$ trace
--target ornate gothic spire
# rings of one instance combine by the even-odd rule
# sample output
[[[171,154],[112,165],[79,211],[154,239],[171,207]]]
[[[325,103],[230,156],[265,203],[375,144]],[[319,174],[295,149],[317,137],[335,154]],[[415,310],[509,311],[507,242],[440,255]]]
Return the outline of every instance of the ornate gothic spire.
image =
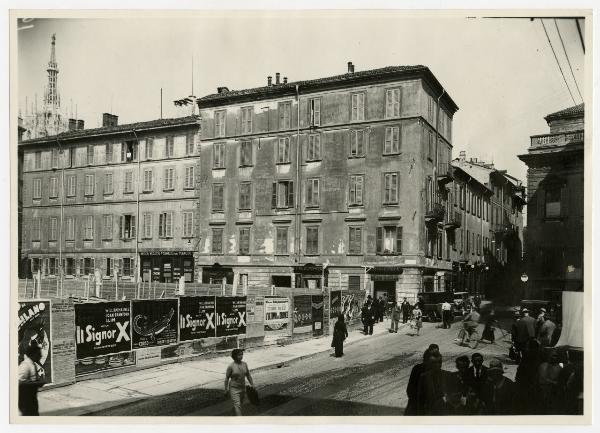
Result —
[[[55,33],[52,36],[51,48],[51,52],[47,70],[48,74],[48,83],[46,91],[45,103],[47,110],[58,109],[60,106],[60,98],[58,94],[57,81],[57,76],[59,71],[58,66],[56,62],[55,47]]]

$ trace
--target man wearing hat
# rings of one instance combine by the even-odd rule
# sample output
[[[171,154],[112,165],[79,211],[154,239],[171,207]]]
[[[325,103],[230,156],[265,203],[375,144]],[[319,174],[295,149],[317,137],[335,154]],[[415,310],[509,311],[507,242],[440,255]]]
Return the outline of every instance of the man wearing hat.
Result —
[[[489,361],[489,366],[487,370],[488,378],[482,389],[482,396],[486,409],[486,414],[491,415],[510,415],[514,413],[515,383],[504,376],[504,369],[502,363],[499,359],[495,358]]]
[[[536,321],[535,328],[536,338],[538,337],[540,329],[544,322],[545,322],[546,310],[545,308],[541,308]]]
[[[529,316],[529,312],[527,308],[523,308],[521,311],[521,318],[516,322],[514,327],[516,335],[514,337],[515,345],[517,350],[521,353],[525,352],[527,347],[527,343],[530,339],[535,337],[535,319]]]

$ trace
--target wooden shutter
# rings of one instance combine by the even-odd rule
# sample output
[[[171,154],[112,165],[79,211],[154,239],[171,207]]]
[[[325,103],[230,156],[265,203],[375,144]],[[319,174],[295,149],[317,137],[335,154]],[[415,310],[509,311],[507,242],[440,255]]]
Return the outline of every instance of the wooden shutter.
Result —
[[[164,213],[160,213],[159,216],[159,237],[164,237]]]
[[[383,227],[377,227],[376,232],[376,252],[380,254],[383,250]]]
[[[295,203],[294,200],[294,182],[292,181],[291,180],[288,184],[288,204],[287,202],[288,207],[293,207]]]
[[[402,243],[403,227],[397,227],[396,230],[396,253],[398,254],[402,254]]]
[[[314,119],[314,125],[316,126],[320,126],[320,99],[316,98],[318,99],[314,99],[314,113],[313,111]]]
[[[130,237],[132,238],[136,238],[136,216],[133,216],[133,214],[130,218]]]
[[[277,182],[273,182],[272,187],[272,208],[276,208],[277,206]]]
[[[191,155],[195,153],[194,144],[193,146],[194,136],[192,133],[188,133],[186,136],[186,154]]]
[[[123,239],[124,237],[124,217],[122,214],[119,218],[119,228],[120,238]]]
[[[386,91],[386,117],[391,117],[394,115],[393,108],[393,97],[394,91],[390,89]]]

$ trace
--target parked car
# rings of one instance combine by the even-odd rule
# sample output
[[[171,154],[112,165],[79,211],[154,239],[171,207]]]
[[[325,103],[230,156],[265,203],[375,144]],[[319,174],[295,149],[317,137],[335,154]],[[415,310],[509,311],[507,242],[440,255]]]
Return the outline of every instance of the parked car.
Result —
[[[554,322],[558,324],[562,322],[562,309],[560,304],[551,301],[543,300],[522,300],[518,308],[518,312],[524,308],[526,308],[530,311],[530,316],[536,318],[540,312],[540,308],[545,308],[547,316]]]

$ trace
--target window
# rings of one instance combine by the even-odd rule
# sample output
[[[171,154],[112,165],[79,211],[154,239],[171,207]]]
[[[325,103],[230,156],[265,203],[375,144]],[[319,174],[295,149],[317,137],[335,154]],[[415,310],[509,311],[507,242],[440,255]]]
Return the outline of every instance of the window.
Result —
[[[350,275],[352,276],[348,276],[348,289],[351,291],[357,291],[361,290],[360,275]]]
[[[291,128],[291,102],[283,102],[279,104],[279,129],[285,130]]]
[[[58,226],[58,218],[54,217],[50,217],[50,227],[48,240],[51,241],[55,241],[57,240]]]
[[[146,239],[151,239],[152,237],[152,228],[153,220],[152,213],[144,213],[143,216],[143,238]]]
[[[73,276],[75,273],[75,262],[74,258],[66,258],[65,261],[65,275]]]
[[[168,158],[172,158],[174,155],[174,138],[171,136],[167,136],[165,140],[165,157]]]
[[[69,216],[65,218],[65,239],[68,241],[73,241],[75,240],[74,219],[74,218]]]
[[[319,246],[319,230],[318,226],[306,227],[306,255],[314,255],[318,254]]]
[[[195,167],[193,166],[189,166],[185,168],[185,176],[184,189],[194,189],[195,183],[195,175],[194,171]]]
[[[277,227],[276,232],[276,254],[288,254],[288,227]]]
[[[471,249],[470,246],[470,233],[468,229],[466,232],[466,253],[469,254]]]
[[[225,168],[224,154],[225,150],[225,144],[223,143],[215,143],[213,146],[213,168],[217,169],[224,168]]]
[[[252,153],[252,142],[250,141],[243,141],[241,142],[240,153],[240,166],[251,166],[253,162]]]
[[[104,180],[104,194],[107,195],[113,194],[113,174],[111,173],[105,173]]]
[[[242,121],[241,119],[242,127],[242,133],[244,134],[248,133],[252,133],[252,123],[253,107],[245,107],[241,109]]]
[[[356,206],[363,205],[364,176],[365,175],[352,175],[350,178],[349,204]]]
[[[136,217],[133,215],[121,215],[120,218],[120,229],[121,239],[132,239],[136,238]]]
[[[211,250],[213,254],[222,254],[223,252],[223,229],[221,228],[213,228],[212,231],[212,250]]]
[[[92,196],[94,195],[95,185],[95,175],[93,174],[89,174],[85,175],[85,196]]]
[[[163,190],[166,191],[172,191],[174,188],[174,168],[165,168],[164,171],[164,181]]]
[[[33,199],[41,199],[42,193],[42,183],[41,179],[38,178],[33,180]]]
[[[348,254],[362,254],[362,227],[349,227],[349,241]]]
[[[75,166],[76,149],[75,147],[71,147],[68,149],[69,155],[69,162],[68,166],[71,167]]]
[[[113,143],[106,143],[105,146],[105,160],[106,164],[112,163],[113,161]]]
[[[249,255],[250,251],[250,228],[244,227],[246,228],[240,228],[239,231],[239,254],[242,255]]]
[[[87,148],[87,165],[93,165],[94,163],[94,146],[92,145],[88,145]]]
[[[76,175],[72,175],[68,176],[68,188],[67,195],[68,197],[72,197],[76,196],[76,192],[77,180]]]
[[[545,218],[557,218],[561,216],[561,186],[548,186],[545,191]]]
[[[143,191],[146,192],[151,192],[153,189],[153,170],[151,169],[145,169],[144,172],[144,184]]]
[[[94,220],[93,215],[87,215],[84,217],[85,223],[84,241],[85,240],[93,240],[94,224]]]
[[[111,258],[106,258],[105,265],[106,272],[105,273],[106,276],[112,276],[113,272],[113,263]]]
[[[56,177],[50,177],[49,182],[49,196],[50,198],[54,198],[58,197],[58,178]]]
[[[186,136],[186,155],[194,155],[195,153],[195,135],[191,133]]]
[[[53,276],[55,276],[57,273],[57,259],[55,258],[49,258],[47,263],[48,263],[47,271],[48,275]]]
[[[319,198],[319,192],[320,182],[318,178],[311,179],[307,179],[306,188],[306,207],[318,207],[320,203]]]
[[[123,268],[122,273],[123,276],[133,276],[134,272],[134,260],[130,258],[123,258],[122,260],[123,264]]]
[[[350,156],[357,157],[364,156],[365,152],[365,130],[350,130]]]
[[[250,182],[243,182],[239,184],[239,210],[247,210],[251,209],[252,185]]]
[[[224,211],[224,184],[213,184],[212,191],[212,211]]]
[[[442,259],[443,249],[443,237],[441,231],[438,231],[437,234],[437,257],[438,259]]]
[[[384,173],[384,204],[398,204],[398,173]]]
[[[401,88],[391,89],[386,90],[386,118],[396,117],[400,117],[400,108]]]
[[[477,215],[480,219],[481,218],[482,202],[482,201],[481,197],[477,197]]]
[[[39,218],[33,218],[32,221],[32,241],[37,242],[41,241],[41,219]]]
[[[145,150],[145,159],[151,159],[153,156],[153,151],[154,139],[152,138],[148,138],[146,139]]]
[[[41,164],[42,158],[41,160],[42,152],[40,151],[36,151],[34,154],[34,169],[41,169]]]
[[[121,162],[131,162],[137,160],[137,156],[138,144],[134,141],[128,141],[121,144]]]
[[[293,181],[280,181],[276,182],[273,182],[272,205],[272,208],[288,208],[294,206],[294,186]]]
[[[133,172],[130,170],[124,172],[124,174],[123,193],[133,193]]]
[[[39,269],[40,271],[40,263],[41,259],[37,258],[32,258],[31,261],[31,270],[34,274],[38,272]]]
[[[58,158],[59,154],[58,149],[52,149],[51,154],[51,167],[54,168],[58,168]]]
[[[105,214],[102,218],[102,239],[105,240],[112,240],[113,236],[113,216],[109,214]]]
[[[277,161],[279,163],[290,163],[290,141],[289,137],[279,138],[278,146]]]
[[[173,212],[164,212],[159,214],[159,238],[173,238]]]
[[[376,240],[376,249],[378,254],[402,254],[402,227],[390,226],[384,226],[382,227],[377,227]]]
[[[309,100],[309,126],[320,126],[320,102],[321,102],[320,98],[313,98]]]
[[[83,261],[83,265],[82,274],[85,275],[89,275],[94,273],[95,265],[95,260],[92,258],[84,258]]]
[[[400,149],[400,127],[387,127],[385,133],[384,154],[390,154],[399,153]]]
[[[481,235],[479,234],[477,234],[477,255],[481,255]]]
[[[313,161],[321,159],[321,148],[320,135],[316,134],[312,134],[308,136],[307,159],[307,161]]]
[[[194,225],[193,227],[194,213],[191,211],[187,211],[183,212],[183,236],[181,237],[187,237],[185,238],[193,237],[193,233]]]
[[[351,94],[351,107],[352,105],[351,120],[354,121],[360,121],[364,120],[364,94],[362,93]]]
[[[434,116],[434,103],[433,99],[430,95],[426,95],[428,96],[428,107],[427,118],[430,124],[433,124]]]
[[[215,137],[224,137],[225,135],[226,128],[225,121],[225,117],[226,111],[224,110],[220,110],[222,111],[215,111]]]

